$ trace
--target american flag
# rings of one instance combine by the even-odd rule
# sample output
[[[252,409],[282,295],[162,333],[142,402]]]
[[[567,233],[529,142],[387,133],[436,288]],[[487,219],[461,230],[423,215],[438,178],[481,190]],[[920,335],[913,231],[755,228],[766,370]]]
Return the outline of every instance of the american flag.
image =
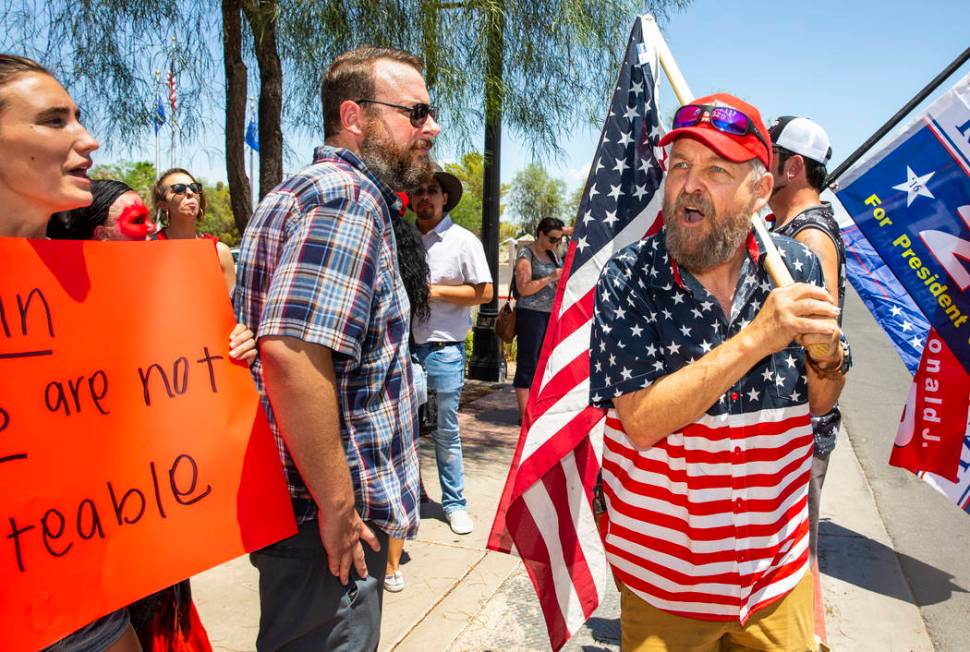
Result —
[[[592,508],[592,490],[600,468],[605,410],[589,406],[589,348],[596,282],[606,262],[617,250],[659,229],[665,154],[658,144],[660,134],[657,101],[658,66],[656,49],[645,43],[642,17],[633,26],[614,94],[583,195],[576,224],[550,320],[517,448],[488,543],[490,549],[511,553],[513,545],[525,564],[539,597],[553,649],[559,649],[589,617],[599,603],[609,572]]]
[[[176,77],[174,59],[170,64],[170,66],[167,77],[167,83],[169,90],[169,101],[172,113],[174,116],[177,106],[176,81]]]

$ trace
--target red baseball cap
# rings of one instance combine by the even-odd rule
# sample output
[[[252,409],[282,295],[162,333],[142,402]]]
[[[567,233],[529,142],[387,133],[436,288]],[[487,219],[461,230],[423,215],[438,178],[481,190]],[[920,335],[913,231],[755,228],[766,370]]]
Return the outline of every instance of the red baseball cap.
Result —
[[[721,131],[712,126],[709,114],[705,114],[696,125],[673,129],[662,137],[659,143],[663,147],[681,137],[690,137],[703,143],[725,159],[736,162],[743,162],[758,158],[770,171],[772,156],[771,146],[768,133],[759,112],[756,108],[734,96],[726,93],[718,93],[693,100],[689,105],[698,105],[721,106],[734,109],[747,117],[750,125],[757,131],[761,138],[750,132],[740,136]]]

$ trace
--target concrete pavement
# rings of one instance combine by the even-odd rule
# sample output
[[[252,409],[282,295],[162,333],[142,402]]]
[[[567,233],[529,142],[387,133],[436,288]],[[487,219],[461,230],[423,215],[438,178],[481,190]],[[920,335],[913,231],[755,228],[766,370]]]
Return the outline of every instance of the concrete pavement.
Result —
[[[408,545],[402,569],[408,585],[401,594],[385,594],[381,649],[402,652],[513,650],[547,650],[548,640],[532,587],[518,559],[485,550],[484,544],[514,450],[517,435],[515,399],[510,386],[499,386],[464,407],[461,415],[466,465],[466,490],[477,529],[464,538],[451,533],[437,505],[425,511],[418,540]],[[823,518],[820,557],[826,603],[826,622],[832,649],[855,651],[926,652],[934,650],[849,437],[842,437],[832,460],[823,497]],[[193,579],[196,602],[216,651],[253,651],[258,613],[255,572],[244,557],[209,571]],[[618,598],[611,590],[599,609],[565,649],[590,651],[619,649]],[[423,476],[431,498],[439,496],[432,447],[425,438],[421,443]]]

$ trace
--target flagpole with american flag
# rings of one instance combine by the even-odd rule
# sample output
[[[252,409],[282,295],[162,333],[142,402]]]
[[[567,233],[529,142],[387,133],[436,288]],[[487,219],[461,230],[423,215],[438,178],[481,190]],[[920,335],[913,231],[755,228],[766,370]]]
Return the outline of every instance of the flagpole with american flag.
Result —
[[[176,73],[175,68],[175,59],[176,37],[172,36],[172,53],[167,78],[168,96],[171,113],[170,123],[171,127],[171,134],[170,151],[171,163],[170,167],[176,167],[176,151],[178,136],[177,111]]]
[[[160,173],[160,133],[162,125],[164,125],[166,121],[164,106],[161,95],[161,70],[156,68],[155,72],[156,90],[155,105],[153,109],[154,116],[153,119],[155,143],[155,179],[157,180]]]
[[[593,489],[598,476],[602,451],[605,411],[589,406],[589,344],[596,282],[604,265],[617,250],[659,229],[665,154],[658,144],[661,135],[657,102],[659,59],[662,37],[652,16],[642,16],[634,24],[577,216],[577,222],[548,326],[517,449],[488,542],[489,549],[520,554],[537,592],[553,649],[559,649],[595,610],[604,592],[609,572],[593,509]]]

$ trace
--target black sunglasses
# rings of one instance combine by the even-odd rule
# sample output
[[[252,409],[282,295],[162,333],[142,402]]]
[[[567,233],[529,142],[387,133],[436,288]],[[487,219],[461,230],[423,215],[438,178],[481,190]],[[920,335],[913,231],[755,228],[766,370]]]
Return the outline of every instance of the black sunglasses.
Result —
[[[186,190],[190,190],[197,195],[201,194],[202,189],[202,185],[196,182],[187,184],[183,183],[174,183],[169,186],[169,190],[175,195],[182,195],[186,193]]]
[[[419,127],[423,126],[429,116],[437,122],[439,113],[439,107],[424,103],[419,103],[412,106],[407,106],[371,99],[360,99],[355,101],[359,104],[369,103],[391,107],[408,113],[411,124],[415,127]]]
[[[740,111],[726,106],[702,105],[688,104],[679,108],[674,116],[673,125],[674,129],[689,127],[697,125],[704,121],[706,115],[710,125],[716,130],[725,133],[738,136],[744,136],[751,132],[768,150],[772,149],[749,117]]]

